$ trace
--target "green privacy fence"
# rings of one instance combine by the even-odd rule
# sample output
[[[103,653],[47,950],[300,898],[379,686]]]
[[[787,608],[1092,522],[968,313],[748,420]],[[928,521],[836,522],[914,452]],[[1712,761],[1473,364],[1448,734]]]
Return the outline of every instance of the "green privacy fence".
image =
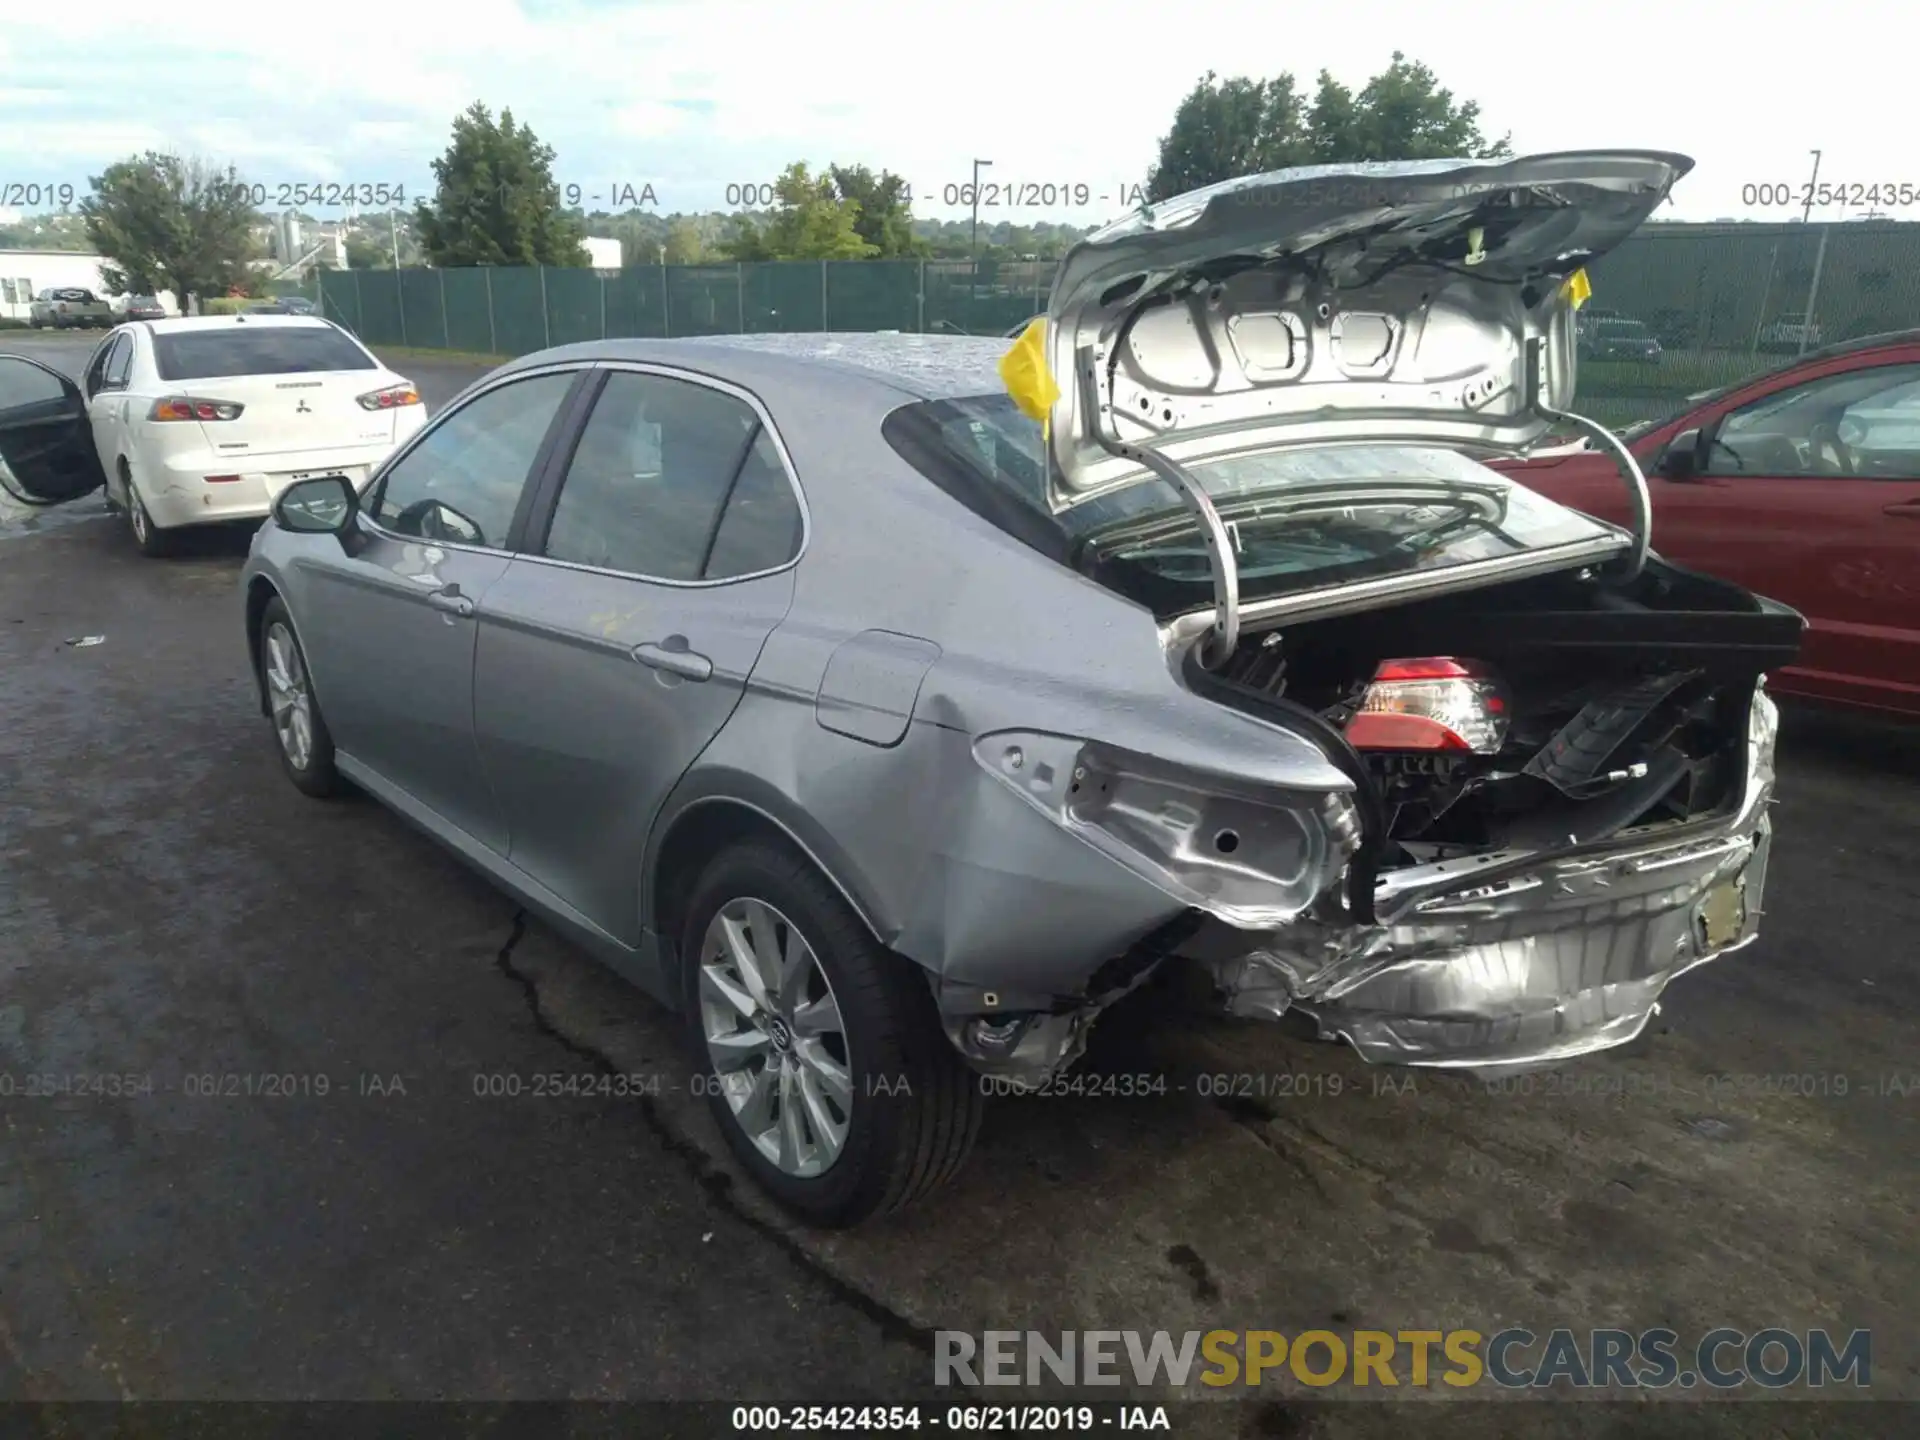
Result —
[[[1053,262],[949,262],[829,261],[639,267],[617,270],[534,267],[330,271],[321,276],[324,311],[371,344],[511,355],[600,338],[662,338],[736,333],[898,330],[1001,334],[1043,309],[1054,270]]]
[[[1044,308],[1054,263],[963,261],[800,262],[642,267],[602,271],[553,267],[336,271],[323,274],[322,306],[369,344],[517,355],[561,344],[615,337],[659,338],[752,332],[875,331],[1004,334]],[[1827,343],[1920,324],[1920,223],[1871,220],[1832,224],[1651,224],[1592,268],[1593,297],[1583,314],[1579,406],[1612,425],[1671,412],[1695,395]],[[1635,336],[1658,339],[1658,357],[1635,353]]]

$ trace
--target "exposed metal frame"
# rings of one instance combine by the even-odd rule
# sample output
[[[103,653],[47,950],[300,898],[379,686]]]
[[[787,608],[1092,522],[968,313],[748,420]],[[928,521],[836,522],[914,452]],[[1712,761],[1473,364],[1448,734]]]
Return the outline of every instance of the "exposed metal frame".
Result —
[[[1545,341],[1537,336],[1526,341],[1525,398],[1529,409],[1547,419],[1572,425],[1609,455],[1627,486],[1632,517],[1632,542],[1627,552],[1617,563],[1612,573],[1625,580],[1635,580],[1643,570],[1650,547],[1652,516],[1650,493],[1646,478],[1631,450],[1604,424],[1573,412],[1556,409],[1547,402],[1544,381]]]
[[[1214,601],[1212,630],[1201,640],[1197,658],[1204,667],[1216,670],[1230,658],[1238,644],[1240,625],[1239,581],[1235,543],[1212,498],[1198,478],[1176,462],[1151,447],[1131,445],[1109,436],[1106,425],[1096,424],[1089,427],[1098,444],[1110,454],[1146,468],[1170,485],[1198,522],[1208,550]],[[1096,369],[1097,352],[1090,348],[1081,352],[1077,376],[1083,414],[1096,415],[1100,410]]]

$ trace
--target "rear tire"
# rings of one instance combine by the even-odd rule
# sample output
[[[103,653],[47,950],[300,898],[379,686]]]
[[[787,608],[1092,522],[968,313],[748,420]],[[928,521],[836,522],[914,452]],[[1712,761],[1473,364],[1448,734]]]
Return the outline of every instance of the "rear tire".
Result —
[[[931,990],[916,965],[882,947],[844,898],[803,858],[763,840],[730,845],[711,862],[696,884],[680,939],[685,1021],[709,1106],[731,1151],[761,1187],[800,1218],[815,1225],[842,1229],[913,1203],[957,1174],[976,1139],[985,1102],[977,1077],[963,1063],[941,1028]],[[763,956],[768,966],[748,977],[745,966]],[[790,962],[784,985],[778,970],[781,960]]]
[[[303,651],[284,602],[276,595],[266,606],[261,618],[258,667],[260,687],[268,702],[269,715],[282,768],[296,788],[312,798],[332,798],[347,788],[335,767],[335,749],[316,696]]]
[[[156,525],[139,495],[124,460],[119,467],[126,499],[125,509],[130,532],[141,554],[149,558],[165,558],[173,549],[171,533]]]

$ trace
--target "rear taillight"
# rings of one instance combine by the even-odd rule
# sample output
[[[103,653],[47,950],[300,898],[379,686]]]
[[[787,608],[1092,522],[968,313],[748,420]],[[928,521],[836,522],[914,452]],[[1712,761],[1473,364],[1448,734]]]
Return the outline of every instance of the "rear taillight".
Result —
[[[1383,661],[1377,668],[1359,709],[1346,726],[1344,736],[1357,750],[1454,751],[1490,754],[1500,750],[1512,717],[1508,699],[1498,679],[1479,662],[1443,657]]]
[[[372,411],[383,410],[421,404],[420,395],[409,383],[359,395],[356,399],[363,408]]]
[[[195,421],[211,422],[236,420],[243,413],[244,405],[232,402],[196,399],[191,397],[167,397],[154,402],[146,418],[154,422]]]

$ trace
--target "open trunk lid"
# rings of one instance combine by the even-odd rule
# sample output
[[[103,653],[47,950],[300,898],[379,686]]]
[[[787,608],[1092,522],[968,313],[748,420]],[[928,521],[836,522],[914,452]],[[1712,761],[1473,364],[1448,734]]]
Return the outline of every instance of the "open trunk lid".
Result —
[[[1635,537],[1619,568],[1631,576],[1644,564],[1652,521],[1644,478],[1633,458],[1605,427],[1570,412],[1576,377],[1574,313],[1584,296],[1584,267],[1636,230],[1693,164],[1686,156],[1652,151],[1578,151],[1499,162],[1437,161],[1285,170],[1234,180],[1151,206],[1086,238],[1064,258],[1048,304],[1045,362],[1058,388],[1047,411],[1047,503],[1057,513],[1155,478],[1169,484],[1196,519],[1210,558],[1215,603],[1207,663],[1222,664],[1238,642],[1238,545],[1208,487],[1188,467],[1304,446],[1441,446],[1485,458],[1520,457],[1555,428],[1573,425],[1610,453],[1632,492]]]
[[[1149,448],[1179,463],[1293,445],[1346,441],[1435,443],[1499,454],[1518,454],[1544,436],[1552,422],[1529,403],[1528,342],[1543,342],[1539,395],[1556,409],[1571,401],[1575,376],[1573,308],[1563,283],[1636,230],[1692,165],[1690,158],[1661,152],[1591,150],[1498,162],[1438,161],[1284,170],[1225,182],[1140,211],[1080,241],[1063,260],[1048,306],[1048,360],[1061,391],[1050,418],[1055,509],[1152,477],[1152,469],[1110,445]]]

